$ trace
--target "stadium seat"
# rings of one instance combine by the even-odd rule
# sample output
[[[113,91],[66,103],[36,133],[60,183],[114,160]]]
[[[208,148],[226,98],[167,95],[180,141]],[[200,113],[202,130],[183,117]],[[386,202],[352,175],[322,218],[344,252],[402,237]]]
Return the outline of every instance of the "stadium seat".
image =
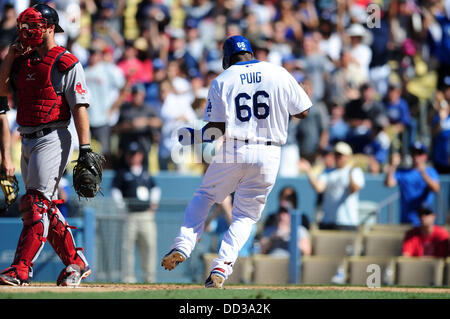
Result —
[[[287,284],[289,281],[289,257],[275,257],[259,254],[257,254],[252,257],[253,261],[253,283],[258,284]]]
[[[363,235],[362,246],[362,255],[367,256],[379,256],[390,257],[388,256],[396,257],[402,255],[402,245],[404,237],[404,234],[400,232],[395,232],[391,233],[385,232],[370,232]]]
[[[391,233],[396,232],[404,233],[414,227],[412,224],[375,224],[370,227],[369,231],[387,232]]]
[[[242,283],[249,283],[251,279],[252,265],[252,261],[250,257],[239,257],[233,267],[233,272],[229,278],[227,279],[227,283],[237,284]],[[207,278],[211,269],[212,264],[214,259],[218,257],[218,255],[213,253],[205,253],[203,257],[205,273],[205,278]]]
[[[450,257],[446,257],[448,258],[445,260],[444,272],[443,277],[443,285],[446,286],[450,286]]]
[[[312,254],[318,256],[334,256],[341,257],[355,255],[359,255],[360,249],[360,237],[358,231],[324,230],[317,230],[312,232],[311,231],[312,245]]]
[[[338,268],[342,265],[344,258],[335,256],[303,256],[301,260],[301,284],[332,284],[332,278],[336,275]]]
[[[371,274],[368,270],[368,265],[375,264],[379,266],[381,271],[379,276],[381,276],[380,281],[381,284],[388,284],[386,276],[386,271],[389,266],[393,269],[395,258],[387,257],[358,256],[347,257],[345,263],[345,271],[347,278],[347,283],[351,285],[360,285],[367,286],[367,277]]]
[[[396,261],[395,280],[395,284],[406,286],[438,286],[442,285],[444,263],[444,259],[429,257],[398,257]]]

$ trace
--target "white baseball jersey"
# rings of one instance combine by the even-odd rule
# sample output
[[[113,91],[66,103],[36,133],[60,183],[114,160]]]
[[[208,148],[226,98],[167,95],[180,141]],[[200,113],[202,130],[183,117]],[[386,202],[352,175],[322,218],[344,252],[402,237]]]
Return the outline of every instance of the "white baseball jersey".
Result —
[[[204,114],[204,120],[210,122],[226,122],[226,131],[225,135],[227,139],[247,140],[257,143],[271,142],[285,144],[287,137],[287,131],[289,116],[301,113],[311,107],[312,103],[309,97],[289,72],[281,67],[267,62],[252,60],[253,61],[240,62],[231,66],[217,77],[212,83],[209,90],[207,104]]]

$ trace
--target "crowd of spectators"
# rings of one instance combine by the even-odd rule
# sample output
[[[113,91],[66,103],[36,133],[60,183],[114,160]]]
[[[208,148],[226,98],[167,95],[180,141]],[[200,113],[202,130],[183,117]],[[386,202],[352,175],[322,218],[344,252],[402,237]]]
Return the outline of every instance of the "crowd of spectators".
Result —
[[[340,141],[347,142],[358,157],[358,164],[364,171],[376,174],[385,172],[391,153],[400,153],[403,165],[412,164],[409,145],[418,139],[428,147],[430,160],[439,173],[450,173],[450,35],[450,0],[423,1],[419,0],[318,0],[220,0],[216,1],[198,0],[72,0],[16,1],[2,0],[1,4],[0,40],[0,57],[6,53],[7,47],[15,38],[15,22],[18,11],[36,2],[43,2],[57,9],[65,33],[58,35],[57,41],[77,56],[85,68],[88,87],[93,102],[89,110],[92,137],[98,144],[98,150],[110,158],[110,166],[120,165],[123,160],[122,148],[133,140],[139,142],[146,153],[145,161],[153,173],[159,170],[195,171],[194,167],[173,162],[171,151],[175,142],[173,135],[175,128],[201,120],[209,83],[221,70],[221,43],[230,35],[241,34],[249,38],[257,59],[282,65],[291,72],[308,93],[314,104],[310,116],[300,123],[292,118],[288,141],[283,152],[280,174],[293,177],[300,172],[292,162],[303,158],[314,164],[321,159],[324,150]],[[153,156],[157,159],[152,161],[149,155],[153,148]],[[14,101],[10,98],[10,105],[14,110]]]

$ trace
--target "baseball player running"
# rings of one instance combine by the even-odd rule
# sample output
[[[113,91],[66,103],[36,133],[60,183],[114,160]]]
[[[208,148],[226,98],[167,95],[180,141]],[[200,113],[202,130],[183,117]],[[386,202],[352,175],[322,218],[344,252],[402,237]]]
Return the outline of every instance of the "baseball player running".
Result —
[[[275,182],[280,163],[280,146],[286,142],[288,121],[290,115],[301,119],[306,117],[312,104],[308,96],[288,71],[281,67],[255,59],[249,42],[244,36],[232,36],[223,43],[223,67],[225,71],[216,78],[210,86],[204,118],[208,123],[199,131],[188,128],[192,138],[179,137],[182,144],[188,144],[198,140],[207,141],[222,134],[225,138],[222,148],[214,158],[206,172],[201,185],[196,191],[193,198],[186,209],[183,223],[169,253],[162,258],[162,266],[170,271],[190,256],[204,229],[204,224],[210,209],[214,203],[221,203],[230,193],[235,192],[232,213],[232,222],[222,240],[217,258],[213,262],[210,274],[205,283],[205,288],[222,288],[224,282],[231,274],[239,252],[247,240],[254,224],[259,220],[267,198]]]
[[[23,227],[19,239],[14,259],[10,267],[0,273],[0,284],[19,286],[28,285],[32,276],[33,265],[47,240],[65,265],[57,280],[57,285],[66,286],[77,286],[83,278],[92,273],[80,247],[77,249],[69,226],[56,206],[57,186],[73,151],[73,138],[68,128],[72,113],[80,145],[80,153],[90,152],[89,120],[86,109],[89,105],[83,69],[75,56],[56,44],[54,38],[56,32],[64,32],[58,23],[59,19],[56,11],[47,5],[37,4],[23,11],[18,18],[18,41],[11,45],[7,55],[0,68],[0,95],[5,96],[15,92],[17,99],[17,121],[22,138],[21,171],[27,192],[20,198],[19,209],[22,215]]]

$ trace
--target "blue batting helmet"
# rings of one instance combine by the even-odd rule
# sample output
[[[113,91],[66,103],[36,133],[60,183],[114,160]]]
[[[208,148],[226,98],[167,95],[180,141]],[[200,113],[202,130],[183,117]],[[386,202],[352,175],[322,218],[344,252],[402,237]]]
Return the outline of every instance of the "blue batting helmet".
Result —
[[[249,40],[242,36],[238,35],[229,37],[224,43],[223,46],[223,58],[222,65],[225,70],[231,65],[231,57],[236,54],[243,52],[253,53]]]

